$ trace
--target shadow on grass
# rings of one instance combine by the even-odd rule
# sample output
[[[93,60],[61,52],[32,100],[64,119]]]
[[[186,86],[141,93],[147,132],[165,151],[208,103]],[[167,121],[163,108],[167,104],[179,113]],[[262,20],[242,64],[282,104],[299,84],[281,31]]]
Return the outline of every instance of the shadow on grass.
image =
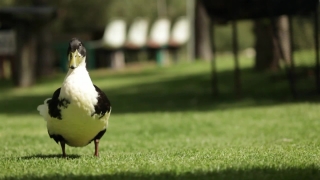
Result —
[[[36,155],[24,156],[20,158],[23,159],[27,160],[32,159],[50,159],[54,158],[69,159],[76,159],[81,157],[80,155],[72,154],[71,155],[67,155],[67,157],[65,158],[60,154],[54,154],[46,155],[42,154],[38,154]]]
[[[318,102],[320,98],[315,94],[314,77],[306,75],[305,68],[297,69],[298,75],[297,86],[298,98],[294,99],[291,96],[288,82],[283,72],[277,73],[256,73],[249,69],[242,69],[241,73],[242,79],[242,94],[240,98],[236,96],[234,92],[233,75],[233,71],[223,71],[218,73],[219,96],[212,96],[211,91],[211,87],[210,74],[206,72],[192,75],[180,76],[151,83],[137,84],[115,89],[103,89],[106,93],[111,101],[113,108],[113,114],[118,113],[158,112],[193,111],[191,110],[199,111],[218,110],[262,106],[300,102]],[[27,96],[3,97],[0,101],[0,113],[13,114],[17,115],[38,113],[36,109],[39,104],[43,103],[45,99],[53,94],[49,94],[46,96],[41,95]],[[121,78],[132,77],[132,74],[122,75]]]
[[[242,170],[230,169],[218,171],[208,172],[204,172],[200,171],[196,172],[191,172],[180,174],[176,174],[176,172],[166,172],[154,174],[144,174],[143,172],[139,172],[135,173],[127,172],[113,174],[97,175],[98,176],[90,175],[79,175],[67,174],[63,175],[59,174],[38,177],[34,175],[26,175],[22,177],[16,177],[14,176],[10,177],[6,177],[6,179],[33,179],[37,180],[44,179],[123,179],[127,180],[132,179],[143,180],[147,180],[151,179],[156,180],[165,180],[172,179],[191,180],[198,179],[205,180],[203,179],[226,180],[233,180],[237,179],[248,180],[298,180],[306,179],[311,180],[316,180],[320,179],[320,170],[315,167],[307,167],[302,169],[296,168],[281,169],[265,168],[254,168],[246,170]]]

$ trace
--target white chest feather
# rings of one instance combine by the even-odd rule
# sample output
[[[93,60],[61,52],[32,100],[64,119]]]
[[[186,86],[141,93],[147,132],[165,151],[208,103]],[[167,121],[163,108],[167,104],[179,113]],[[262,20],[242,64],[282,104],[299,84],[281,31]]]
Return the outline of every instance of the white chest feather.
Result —
[[[86,112],[90,114],[94,112],[94,105],[98,104],[97,103],[97,100],[98,94],[95,89],[87,71],[84,67],[80,67],[72,71],[69,71],[62,85],[60,94],[59,99],[63,99],[64,98],[73,103],[77,104],[80,108],[83,108]]]

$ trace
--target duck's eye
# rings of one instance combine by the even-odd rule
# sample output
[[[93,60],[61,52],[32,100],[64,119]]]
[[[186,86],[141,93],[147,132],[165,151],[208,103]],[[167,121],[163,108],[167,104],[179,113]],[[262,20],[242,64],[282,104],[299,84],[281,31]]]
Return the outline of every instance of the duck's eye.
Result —
[[[79,46],[80,47],[83,45],[80,43]]]

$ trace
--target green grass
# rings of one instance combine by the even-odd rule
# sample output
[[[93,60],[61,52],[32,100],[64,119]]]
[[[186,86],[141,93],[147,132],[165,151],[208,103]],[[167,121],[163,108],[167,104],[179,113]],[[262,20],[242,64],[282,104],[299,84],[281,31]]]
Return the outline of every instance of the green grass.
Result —
[[[41,79],[34,87],[23,89],[11,88],[8,82],[0,82],[4,85],[0,89],[0,179],[195,179],[224,179],[228,180],[239,179],[262,179],[285,180],[320,179],[320,142],[319,97],[314,94],[314,77],[309,72],[310,60],[299,64],[305,66],[298,69],[298,99],[292,99],[283,72],[273,73],[255,73],[250,68],[253,62],[248,59],[241,59],[242,75],[242,95],[239,99],[233,93],[233,81],[232,62],[229,56],[219,58],[219,97],[211,97],[210,74],[210,64],[206,62],[185,63],[163,68],[150,67],[116,72],[103,70],[91,71],[94,83],[102,88],[108,94],[113,106],[108,131],[101,141],[99,158],[93,157],[93,144],[80,148],[67,147],[68,159],[60,158],[61,148],[47,134],[45,123],[36,111],[36,107],[60,85],[65,75],[60,74],[50,78]]]

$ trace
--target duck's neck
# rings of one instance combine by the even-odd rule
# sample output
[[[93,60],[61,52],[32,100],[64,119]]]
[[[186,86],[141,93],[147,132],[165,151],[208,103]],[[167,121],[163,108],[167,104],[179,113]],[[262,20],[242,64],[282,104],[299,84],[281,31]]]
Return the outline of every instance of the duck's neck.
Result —
[[[88,74],[88,72],[86,68],[86,64],[87,63],[83,62],[81,63],[80,63],[78,67],[74,69],[69,68],[69,69],[65,78],[65,81],[70,75],[79,74],[84,74],[82,73]]]
[[[60,97],[64,97],[71,100],[74,99],[81,99],[92,102],[97,97],[97,93],[94,87],[88,72],[85,66],[78,66],[77,68],[73,69],[69,69],[69,70],[65,78],[61,88],[61,92]]]

